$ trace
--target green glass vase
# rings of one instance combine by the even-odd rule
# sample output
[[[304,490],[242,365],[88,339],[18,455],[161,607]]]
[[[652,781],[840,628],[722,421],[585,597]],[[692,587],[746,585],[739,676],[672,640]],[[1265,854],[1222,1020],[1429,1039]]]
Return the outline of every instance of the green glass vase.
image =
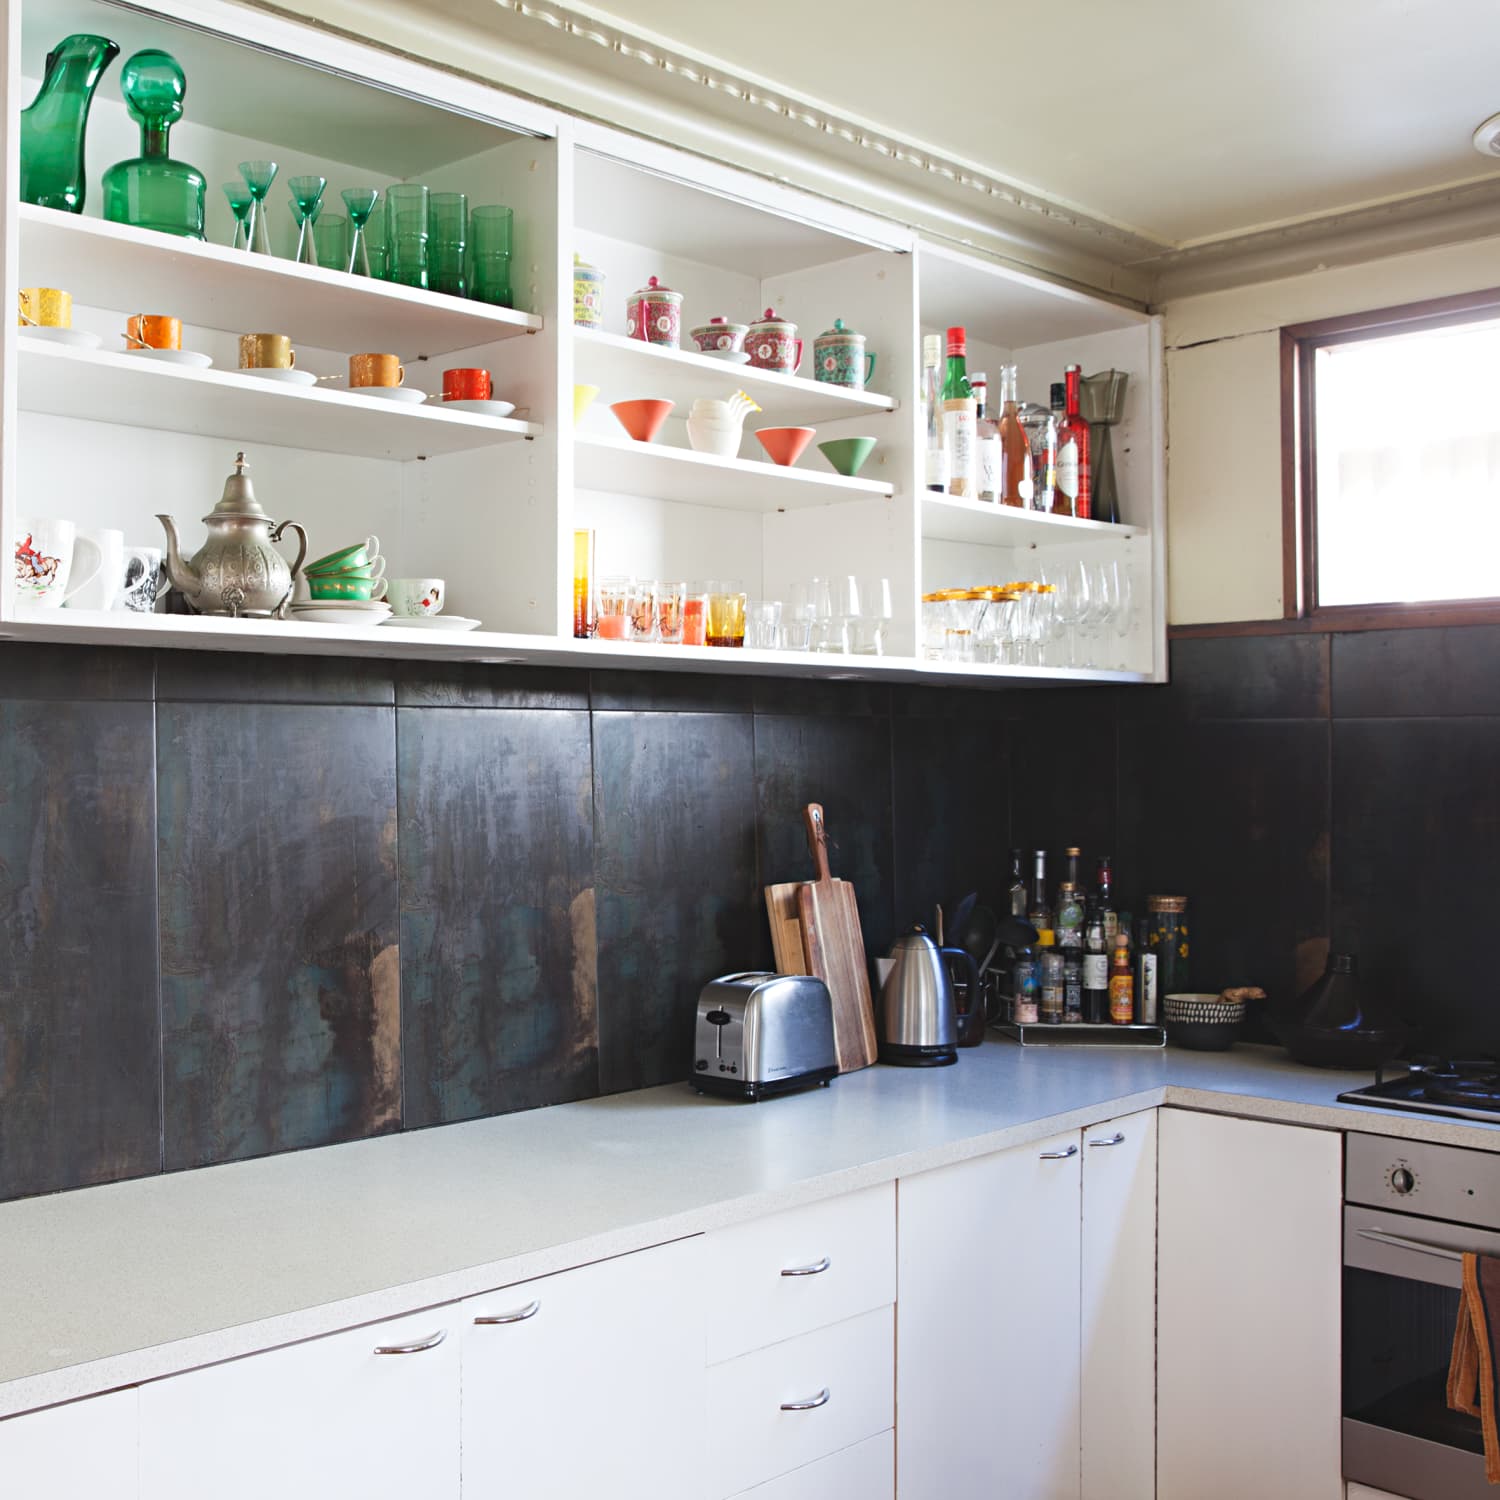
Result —
[[[164,51],[149,49],[134,54],[124,65],[120,83],[130,115],[141,125],[141,155],[113,164],[104,175],[105,219],[200,240],[204,238],[206,180],[193,165],[170,158],[169,129],[182,117],[186,78],[176,60]]]
[[[83,211],[86,188],[84,145],[87,120],[94,92],[106,68],[120,50],[116,42],[93,34],[73,34],[63,39],[47,56],[42,84],[33,103],[21,111],[20,164],[20,196],[22,201],[75,213]]]

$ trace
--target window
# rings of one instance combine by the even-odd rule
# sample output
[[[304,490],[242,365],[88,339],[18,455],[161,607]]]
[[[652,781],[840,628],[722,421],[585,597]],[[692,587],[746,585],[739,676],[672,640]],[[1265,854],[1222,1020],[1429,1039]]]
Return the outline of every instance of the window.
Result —
[[[1375,617],[1384,624],[1500,615],[1500,295],[1499,291],[1284,329],[1283,342],[1286,613],[1290,616]]]

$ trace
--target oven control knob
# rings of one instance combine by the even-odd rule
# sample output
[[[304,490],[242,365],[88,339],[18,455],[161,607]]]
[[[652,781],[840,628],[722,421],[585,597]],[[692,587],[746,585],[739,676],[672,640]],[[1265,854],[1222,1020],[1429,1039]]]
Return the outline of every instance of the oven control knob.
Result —
[[[1389,1176],[1389,1184],[1393,1192],[1403,1196],[1408,1195],[1414,1191],[1417,1183],[1416,1175],[1407,1166],[1395,1166]]]

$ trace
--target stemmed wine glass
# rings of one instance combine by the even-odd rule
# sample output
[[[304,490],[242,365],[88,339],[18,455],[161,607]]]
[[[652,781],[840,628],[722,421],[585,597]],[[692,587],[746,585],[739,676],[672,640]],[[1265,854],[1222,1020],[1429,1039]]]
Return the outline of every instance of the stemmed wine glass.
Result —
[[[1119,670],[1127,669],[1128,641],[1134,622],[1134,597],[1133,586],[1129,565],[1121,563],[1118,559],[1110,563],[1114,576],[1114,589],[1116,608],[1114,620],[1114,639],[1118,658],[1116,664]]]
[[[254,198],[244,181],[223,184],[222,188],[235,219],[235,227],[231,249],[249,249],[249,221],[254,202]]]
[[[1054,597],[1053,611],[1058,624],[1066,631],[1067,645],[1067,667],[1077,667],[1077,630],[1086,617],[1090,606],[1090,585],[1087,566],[1079,561],[1068,567]]]
[[[292,197],[295,215],[300,227],[295,259],[299,264],[318,265],[314,230],[327,180],[315,174],[290,178],[288,184]]]
[[[379,198],[379,190],[371,187],[344,188],[341,195],[347,208],[352,231],[348,268],[348,273],[367,277],[372,275],[366,244],[366,227]]]
[[[1103,666],[1104,649],[1102,639],[1111,626],[1116,612],[1115,583],[1110,564],[1098,562],[1091,565],[1088,571],[1090,590],[1090,600],[1082,625],[1086,645],[1085,666],[1096,667]]]
[[[278,163],[266,160],[240,162],[239,168],[252,197],[247,247],[251,252],[268,255],[272,252],[266,216],[267,210],[266,199],[278,171]]]

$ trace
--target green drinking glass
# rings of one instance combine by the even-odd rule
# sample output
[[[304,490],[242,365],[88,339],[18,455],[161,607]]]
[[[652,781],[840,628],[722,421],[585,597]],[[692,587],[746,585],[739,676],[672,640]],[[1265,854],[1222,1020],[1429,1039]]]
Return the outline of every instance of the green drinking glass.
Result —
[[[114,164],[104,173],[105,219],[201,240],[204,236],[206,181],[196,166],[170,158],[169,130],[183,115],[186,85],[183,70],[171,55],[155,48],[135,53],[122,68],[121,87],[130,115],[141,127],[141,155]]]
[[[77,214],[83,211],[86,189],[84,150],[85,129],[94,92],[105,70],[120,50],[116,42],[93,34],[74,34],[63,39],[47,56],[42,83],[33,102],[20,112],[20,200]]]
[[[469,232],[471,251],[471,262],[468,294],[472,299],[495,305],[509,307],[513,305],[510,270],[514,213],[508,206],[486,205],[473,208],[470,215]]]
[[[249,244],[249,219],[254,200],[244,181],[223,184],[222,189],[235,218],[235,229],[230,248],[247,249]]]
[[[384,215],[376,215],[367,224],[365,234],[370,274],[377,279],[386,279],[388,270],[385,234]]]
[[[352,230],[347,263],[344,268],[351,274],[370,276],[375,274],[372,270],[367,244],[367,227],[379,197],[378,189],[370,187],[344,188],[341,195],[348,212],[349,223]]]
[[[300,231],[295,260],[301,264],[318,264],[315,230],[327,181],[322,176],[305,175],[287,179]]]
[[[397,184],[386,189],[386,279],[392,282],[426,289],[429,284],[429,247],[431,224],[430,190],[423,184]]]
[[[430,201],[431,237],[429,249],[429,285],[432,290],[460,297],[467,295],[467,274],[466,253],[468,229],[468,200],[466,194],[459,192],[432,193]]]
[[[266,199],[279,169],[277,162],[265,160],[253,160],[239,163],[239,169],[253,199],[250,217],[248,248],[251,252],[268,255],[272,253],[266,216],[267,212]]]
[[[317,244],[318,264],[325,269],[344,271],[348,270],[349,252],[349,221],[343,214],[324,212],[317,214]]]

